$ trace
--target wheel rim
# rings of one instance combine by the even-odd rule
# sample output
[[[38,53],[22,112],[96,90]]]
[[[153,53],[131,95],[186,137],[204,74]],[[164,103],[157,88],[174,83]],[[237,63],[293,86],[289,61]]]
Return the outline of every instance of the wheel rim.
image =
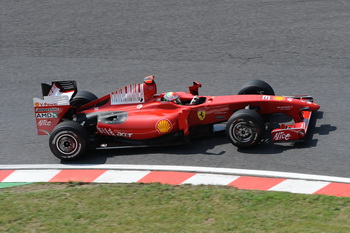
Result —
[[[247,123],[249,122],[240,122],[236,124],[235,124],[232,129],[232,134],[234,138],[238,141],[242,143],[246,143],[250,142],[255,138],[256,130]]]
[[[71,155],[75,153],[78,149],[79,147],[76,138],[69,134],[61,134],[57,139],[57,141],[56,146],[60,153],[67,155]]]

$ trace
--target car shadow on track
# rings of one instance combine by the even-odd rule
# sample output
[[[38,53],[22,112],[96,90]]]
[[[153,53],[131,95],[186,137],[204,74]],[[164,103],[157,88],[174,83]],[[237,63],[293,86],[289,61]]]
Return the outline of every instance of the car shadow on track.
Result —
[[[147,155],[167,154],[174,155],[184,155],[201,154],[205,155],[218,156],[222,155],[226,153],[226,151],[222,150],[218,152],[214,152],[211,150],[218,146],[225,144],[230,144],[228,138],[223,134],[217,134],[219,135],[205,137],[192,140],[191,143],[187,144],[168,146],[137,147],[133,148],[108,149],[104,149],[92,151],[85,157],[79,160],[73,161],[61,161],[62,164],[105,164],[109,158],[114,157],[132,156]]]
[[[318,119],[322,119],[324,113],[321,111],[314,112],[309,124],[308,133],[307,131],[306,137],[304,141],[294,142],[276,143],[272,143],[272,139],[269,133],[265,134],[265,136],[262,142],[258,147],[250,149],[238,149],[238,151],[242,153],[263,154],[278,154],[288,150],[308,148],[316,147],[319,139],[314,139],[314,134],[323,135],[328,135],[332,132],[337,130],[337,127],[329,124],[323,124],[316,128],[316,123]],[[288,121],[288,118],[284,119],[283,118],[283,122]]]
[[[230,144],[229,140],[223,132],[214,136],[210,136],[193,140],[190,144],[173,146],[150,147],[134,148],[112,149],[108,149],[92,151],[84,158],[76,161],[66,162],[62,161],[63,164],[104,164],[107,162],[108,158],[115,157],[147,155],[168,154],[173,155],[188,155],[199,154],[215,156],[219,156],[228,152],[224,150],[213,152],[212,151],[215,147],[226,144]],[[288,150],[317,147],[318,139],[313,138],[315,134],[322,135],[327,135],[336,130],[338,128],[329,124],[324,124],[316,128],[316,121],[323,118],[323,112],[318,111],[314,113],[311,119],[305,141],[292,143],[272,143],[271,137],[271,133],[266,133],[261,144],[254,148],[250,149],[237,149],[238,152],[245,154],[278,154]],[[286,121],[291,120],[287,118],[280,120],[284,122]]]

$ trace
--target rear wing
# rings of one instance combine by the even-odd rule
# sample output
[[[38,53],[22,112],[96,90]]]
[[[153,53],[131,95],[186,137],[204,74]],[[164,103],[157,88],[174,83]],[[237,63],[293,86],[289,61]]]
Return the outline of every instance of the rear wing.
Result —
[[[77,92],[77,85],[75,81],[54,81],[51,85],[43,83],[41,84],[42,90],[43,98],[33,98],[34,110],[37,129],[38,135],[50,135],[55,126],[60,123],[63,118],[70,108],[70,101],[74,96]]]
[[[41,83],[42,92],[43,96],[68,96],[70,100],[76,94],[77,90],[77,85],[76,81],[72,80],[69,81],[55,81],[50,85],[45,83]]]

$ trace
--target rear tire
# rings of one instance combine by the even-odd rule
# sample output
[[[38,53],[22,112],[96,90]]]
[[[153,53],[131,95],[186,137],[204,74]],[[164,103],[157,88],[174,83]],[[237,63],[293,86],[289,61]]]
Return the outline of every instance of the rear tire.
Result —
[[[86,149],[87,145],[88,135],[84,127],[78,123],[74,121],[64,121],[57,125],[54,129],[50,137],[49,142],[50,148],[53,154],[58,158],[62,160],[68,161],[75,160],[82,157]]]
[[[238,94],[240,95],[249,94],[253,94],[270,95],[275,95],[275,93],[273,89],[269,84],[264,81],[260,80],[253,80],[244,84]]]
[[[76,95],[72,98],[70,102],[71,106],[80,107],[84,105],[97,99],[99,99],[93,93],[86,91],[78,91]]]
[[[226,128],[226,133],[230,140],[232,144],[239,148],[249,148],[254,146],[258,144],[261,140],[264,134],[265,129],[265,125],[262,117],[256,111],[247,109],[243,109],[234,113],[230,118],[227,123]]]

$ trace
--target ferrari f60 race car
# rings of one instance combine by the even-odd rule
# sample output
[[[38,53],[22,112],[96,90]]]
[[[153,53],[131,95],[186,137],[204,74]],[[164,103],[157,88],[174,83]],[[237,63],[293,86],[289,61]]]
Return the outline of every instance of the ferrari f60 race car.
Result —
[[[312,112],[319,109],[319,105],[315,104],[312,97],[304,95],[296,96],[276,96],[271,86],[262,80],[255,80],[245,83],[237,95],[219,96],[203,96],[199,94],[200,83],[194,81],[188,92],[164,93],[158,94],[154,76],[147,76],[142,84],[132,84],[119,89],[100,98],[89,92],[77,90],[77,85],[75,81],[56,81],[51,84],[42,84],[43,98],[33,98],[34,110],[38,135],[50,135],[49,144],[51,150],[54,155],[62,160],[75,160],[86,154],[87,149],[132,147],[137,146],[149,146],[178,144],[189,142],[191,138],[213,133],[217,124],[226,124],[224,129],[230,141],[239,148],[250,148],[260,143],[267,129],[266,125],[269,121],[271,115],[281,113],[288,115],[295,121],[290,124],[280,124],[270,131],[272,142],[281,141],[286,142],[304,140],[307,132]]]

